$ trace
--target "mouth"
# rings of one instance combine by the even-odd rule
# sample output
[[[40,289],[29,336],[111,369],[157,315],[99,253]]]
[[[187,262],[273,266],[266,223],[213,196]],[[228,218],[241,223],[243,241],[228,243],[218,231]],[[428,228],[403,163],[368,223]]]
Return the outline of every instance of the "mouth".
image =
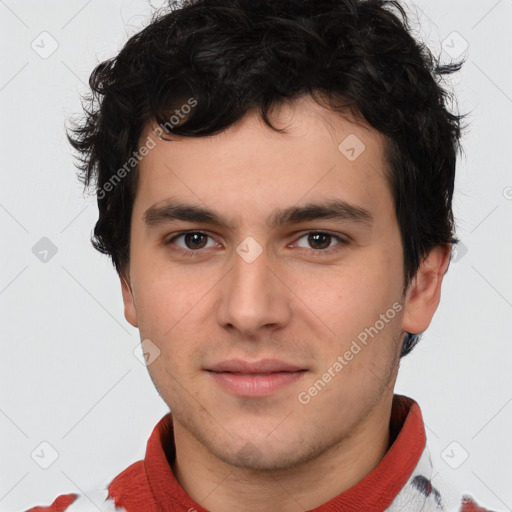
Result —
[[[223,361],[206,368],[208,371],[217,372],[252,374],[268,374],[286,372],[293,372],[305,370],[305,367],[293,364],[277,359],[263,359],[256,361],[247,361],[239,359],[232,359],[230,360]]]
[[[206,369],[206,371],[211,377],[214,383],[229,393],[241,397],[262,397],[271,395],[299,380],[309,371],[305,368],[277,360],[266,359],[255,362],[236,360],[224,361]]]
[[[304,371],[308,371],[306,370],[288,371],[266,372],[267,373],[261,372],[250,372],[246,373],[242,372],[231,372],[227,371],[223,372],[218,371],[206,370],[211,372],[212,373],[217,373],[230,374],[240,376],[266,376],[284,373],[295,373]]]

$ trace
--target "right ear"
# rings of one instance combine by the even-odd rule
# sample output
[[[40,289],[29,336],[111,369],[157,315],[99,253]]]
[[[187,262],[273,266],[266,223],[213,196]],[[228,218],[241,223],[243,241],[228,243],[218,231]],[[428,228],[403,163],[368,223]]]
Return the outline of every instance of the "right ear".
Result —
[[[121,282],[122,294],[124,305],[124,315],[127,321],[134,327],[138,327],[137,314],[134,301],[133,294],[129,280],[128,276],[128,280],[121,273],[120,278]]]

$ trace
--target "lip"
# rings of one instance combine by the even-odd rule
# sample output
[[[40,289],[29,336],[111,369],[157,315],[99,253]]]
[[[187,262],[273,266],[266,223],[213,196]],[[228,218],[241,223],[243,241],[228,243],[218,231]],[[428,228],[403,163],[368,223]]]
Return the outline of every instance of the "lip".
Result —
[[[216,384],[231,394],[247,398],[269,396],[301,379],[308,370],[276,359],[266,359],[254,362],[250,362],[237,359],[233,359],[216,364],[206,370]]]
[[[246,374],[258,374],[282,372],[293,372],[305,370],[305,368],[275,359],[264,359],[257,361],[251,362],[238,359],[230,359],[232,360],[223,361],[207,368],[208,371],[217,372],[243,373]]]

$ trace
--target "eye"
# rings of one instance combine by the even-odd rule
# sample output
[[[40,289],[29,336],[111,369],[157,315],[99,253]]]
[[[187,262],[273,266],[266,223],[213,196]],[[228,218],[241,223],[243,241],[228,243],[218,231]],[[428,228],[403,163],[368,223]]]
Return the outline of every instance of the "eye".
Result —
[[[214,247],[215,243],[212,241],[213,245],[208,246],[206,241],[209,235],[205,233],[197,231],[187,232],[181,233],[167,240],[166,245],[177,245],[183,252],[184,250],[186,255],[197,251],[204,248]],[[175,242],[180,239],[183,239],[184,247]]]
[[[202,253],[201,249],[206,249],[218,246],[218,244],[206,233],[199,231],[189,231],[176,234],[164,243],[172,248],[172,250],[180,253],[186,256],[198,256]],[[320,231],[311,231],[301,236],[295,244],[304,249],[309,249],[309,253],[320,256],[326,253],[331,253],[341,249],[350,242],[343,237],[326,232]],[[301,240],[305,240],[306,246],[299,243]],[[208,246],[208,237],[212,241]],[[179,239],[182,243],[178,243]]]
[[[319,231],[312,231],[305,234],[298,239],[299,241],[306,238],[306,242],[309,246],[304,248],[311,248],[315,250],[314,252],[321,252],[323,251],[330,252],[333,247],[331,243],[338,240],[338,244],[334,244],[334,251],[342,247],[339,246],[348,245],[348,240],[336,235],[327,232]],[[299,245],[299,247],[304,247],[304,245]]]

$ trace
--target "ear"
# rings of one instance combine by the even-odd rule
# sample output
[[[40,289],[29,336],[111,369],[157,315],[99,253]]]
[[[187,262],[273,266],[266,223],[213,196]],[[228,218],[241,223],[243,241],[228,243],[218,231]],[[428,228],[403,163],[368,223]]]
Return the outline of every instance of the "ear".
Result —
[[[430,252],[422,261],[418,270],[415,276],[412,280],[408,288],[405,301],[405,311],[402,323],[402,329],[407,332],[412,333],[423,333],[429,326],[440,301],[442,280],[447,270],[450,261],[451,249],[451,244],[446,245],[435,246]]]
[[[128,271],[125,278],[124,272],[120,274],[120,278],[121,284],[122,294],[124,305],[124,315],[127,321],[134,327],[138,327],[137,316],[131,285],[129,279],[129,271]]]

